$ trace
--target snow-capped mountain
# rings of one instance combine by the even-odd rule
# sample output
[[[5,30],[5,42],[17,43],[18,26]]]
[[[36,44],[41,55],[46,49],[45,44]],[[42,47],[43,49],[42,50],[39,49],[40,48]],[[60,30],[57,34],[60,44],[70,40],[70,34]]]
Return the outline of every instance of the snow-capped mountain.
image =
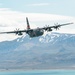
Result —
[[[10,41],[8,41],[0,42],[0,68],[3,69],[43,69],[58,68],[74,68],[75,64],[75,35],[73,34],[69,34],[53,33],[50,33],[46,34],[42,36],[34,38],[29,38],[29,36],[21,37],[18,38],[14,40]]]
[[[0,34],[0,69],[41,69],[63,68],[74,68],[75,66],[75,35],[73,34],[64,34],[65,32],[68,33],[75,33],[75,26],[74,23],[71,27],[71,25],[63,27],[59,30],[57,31],[60,33],[46,33],[42,36],[33,38],[29,38],[29,36],[27,35],[20,37],[16,36],[12,34]],[[70,16],[57,15],[51,14],[34,13],[25,13],[4,8],[5,9],[1,8],[3,9],[0,8],[0,32],[4,32],[16,30],[14,29],[18,28],[22,30],[22,29],[26,29],[26,23],[25,18],[28,17],[30,25],[30,26],[32,29],[35,28],[40,27],[40,28],[48,25],[53,26],[55,22],[56,23],[62,24],[65,23],[74,22],[75,24],[75,18]],[[63,31],[63,35],[62,33]]]

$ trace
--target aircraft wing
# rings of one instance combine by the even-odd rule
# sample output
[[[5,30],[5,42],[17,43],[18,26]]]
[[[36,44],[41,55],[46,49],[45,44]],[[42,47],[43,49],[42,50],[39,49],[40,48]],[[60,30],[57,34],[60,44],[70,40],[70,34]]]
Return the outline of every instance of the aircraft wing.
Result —
[[[66,23],[64,24],[59,24],[52,26],[42,27],[44,28],[39,28],[40,30],[51,31],[52,31],[52,28],[57,29],[55,30],[59,29],[59,27],[72,24],[74,23]],[[27,32],[26,33],[34,31],[32,30],[34,29],[29,29],[27,30],[19,30],[6,32],[0,32],[0,34],[3,34],[8,33],[6,34],[14,33],[18,35],[22,35],[23,32]]]
[[[18,35],[22,35],[23,32],[29,33],[27,32],[33,31],[33,29],[28,29],[30,30],[20,30],[12,31],[4,32],[0,32],[0,34],[7,34],[14,33]]]
[[[12,31],[4,32],[0,32],[0,34],[6,34],[15,33],[17,35],[22,35],[23,32],[27,32],[27,30],[15,30],[17,31]]]
[[[73,22],[71,23],[59,24],[52,26],[48,26],[40,29],[42,29],[46,31],[52,31],[52,28],[57,29],[55,30],[59,29],[59,27],[67,25],[73,24]]]
[[[0,34],[7,33],[7,34],[10,33],[15,33],[22,32],[26,32],[26,30],[19,30],[15,31],[11,31],[5,32],[0,32]]]

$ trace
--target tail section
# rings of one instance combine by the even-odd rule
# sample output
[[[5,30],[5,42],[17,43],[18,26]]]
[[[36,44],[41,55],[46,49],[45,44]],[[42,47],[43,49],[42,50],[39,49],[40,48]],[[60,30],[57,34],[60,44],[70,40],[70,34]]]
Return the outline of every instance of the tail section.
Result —
[[[27,16],[26,18],[27,26],[27,30],[31,28],[30,27],[29,22]]]

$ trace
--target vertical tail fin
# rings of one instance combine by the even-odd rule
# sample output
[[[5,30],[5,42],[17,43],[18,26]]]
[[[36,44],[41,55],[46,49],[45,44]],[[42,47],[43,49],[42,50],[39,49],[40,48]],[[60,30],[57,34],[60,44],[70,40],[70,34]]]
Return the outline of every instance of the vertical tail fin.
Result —
[[[27,29],[31,29],[30,28],[29,22],[27,17],[26,16],[27,28]]]

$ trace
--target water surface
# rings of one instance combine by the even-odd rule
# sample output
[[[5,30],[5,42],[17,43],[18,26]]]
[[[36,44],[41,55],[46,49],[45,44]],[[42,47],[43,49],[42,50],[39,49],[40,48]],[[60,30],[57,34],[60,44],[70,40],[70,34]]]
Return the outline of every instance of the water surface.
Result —
[[[75,70],[41,70],[37,71],[39,70],[36,70],[32,71],[21,71],[9,72],[0,72],[0,75],[75,75]]]

